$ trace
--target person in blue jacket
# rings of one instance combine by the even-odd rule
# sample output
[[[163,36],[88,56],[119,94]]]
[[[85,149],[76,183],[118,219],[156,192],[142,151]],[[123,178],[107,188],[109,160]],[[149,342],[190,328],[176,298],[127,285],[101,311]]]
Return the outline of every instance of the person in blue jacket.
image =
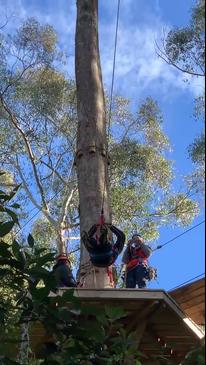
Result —
[[[58,288],[63,287],[76,287],[76,285],[77,285],[72,273],[71,266],[69,262],[68,258],[66,254],[62,254],[57,257],[57,262],[54,266],[52,271],[54,276],[57,283]]]

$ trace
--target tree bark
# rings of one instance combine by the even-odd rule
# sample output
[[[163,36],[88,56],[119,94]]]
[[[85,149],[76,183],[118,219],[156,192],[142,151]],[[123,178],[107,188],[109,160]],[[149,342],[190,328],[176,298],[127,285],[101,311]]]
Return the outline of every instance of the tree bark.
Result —
[[[106,134],[106,112],[99,51],[98,28],[98,0],[77,0],[77,12],[76,35],[76,73],[77,95],[78,127],[77,149],[76,158],[76,163],[80,204],[80,227],[81,231],[88,231],[93,224],[98,223],[102,208],[103,206],[106,222],[111,222],[111,217],[109,195],[108,160]],[[80,280],[84,281],[84,287],[91,288],[97,288],[112,287],[106,269],[94,269],[90,263],[89,256],[82,244],[81,246],[81,257],[79,274]]]

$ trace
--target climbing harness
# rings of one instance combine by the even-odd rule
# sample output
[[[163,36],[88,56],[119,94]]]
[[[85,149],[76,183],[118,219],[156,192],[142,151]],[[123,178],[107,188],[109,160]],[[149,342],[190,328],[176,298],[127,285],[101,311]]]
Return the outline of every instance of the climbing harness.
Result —
[[[123,248],[125,240],[125,236],[123,232],[114,226],[107,224],[101,225],[103,226],[97,225],[93,225],[90,229],[88,233],[84,231],[82,233],[82,240],[90,256],[90,259],[93,265],[97,267],[108,267],[114,264],[118,256],[121,252]],[[116,242],[113,241],[112,234],[116,235]],[[96,235],[97,230],[98,230],[98,234]]]
[[[97,275],[95,275],[99,272],[99,268],[92,266],[91,262],[89,261],[80,267],[81,276],[79,276],[79,280],[77,286],[79,288],[85,288],[85,281],[86,277],[92,274],[93,274],[94,280],[94,285],[96,289],[97,287]],[[114,287],[114,283],[112,267],[107,267],[109,268],[103,268],[107,274],[109,278],[109,283],[110,287]]]
[[[107,274],[109,278],[110,285],[113,287],[114,285],[114,281],[113,270],[111,266],[107,268]]]

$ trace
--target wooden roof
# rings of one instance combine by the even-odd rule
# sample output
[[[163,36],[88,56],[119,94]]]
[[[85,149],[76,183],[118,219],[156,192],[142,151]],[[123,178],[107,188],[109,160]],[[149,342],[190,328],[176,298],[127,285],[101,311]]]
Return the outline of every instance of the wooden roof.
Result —
[[[205,278],[200,279],[194,282],[183,286],[177,289],[170,292],[169,293],[172,298],[177,302],[183,311],[196,323],[200,325],[206,324],[205,323]]]
[[[165,357],[171,360],[176,364],[180,364],[188,352],[200,344],[205,335],[196,324],[187,318],[186,314],[181,310],[175,302],[165,291],[159,290],[116,289],[106,289],[102,290],[88,289],[77,289],[74,294],[84,303],[94,304],[98,306],[110,305],[115,306],[122,306],[128,314],[124,321],[124,325],[128,331],[138,330],[144,323],[143,332],[140,338],[140,350],[143,354],[143,364],[152,364],[153,358],[159,356],[164,353]],[[42,332],[36,328],[31,337],[32,342],[37,344],[39,340],[42,342]],[[68,289],[62,289],[61,292]]]

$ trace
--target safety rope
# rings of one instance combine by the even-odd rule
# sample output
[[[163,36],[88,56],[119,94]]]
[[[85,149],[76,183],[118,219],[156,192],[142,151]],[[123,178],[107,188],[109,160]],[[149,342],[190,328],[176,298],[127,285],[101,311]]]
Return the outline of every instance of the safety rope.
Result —
[[[114,53],[113,62],[112,81],[111,85],[110,102],[108,120],[107,140],[106,141],[106,155],[108,159],[109,146],[109,143],[111,128],[112,108],[113,104],[114,84],[115,78],[116,58],[117,51],[118,35],[119,26],[120,10],[121,0],[118,0],[117,14],[116,23],[115,36]],[[106,173],[105,175],[104,186],[103,191],[102,204],[102,208],[101,212],[104,212],[104,207],[106,188]]]
[[[92,274],[93,275],[94,283],[95,290],[97,287],[97,278],[96,273],[100,272],[99,271],[99,268],[93,266],[90,261],[89,261],[80,266],[79,273],[81,273],[81,276],[79,276],[79,282],[77,287],[82,288],[86,287],[85,286],[85,278]],[[114,286],[114,281],[113,276],[112,267],[106,267],[108,268],[104,268],[105,272],[106,272],[109,279],[109,286],[112,287]]]

